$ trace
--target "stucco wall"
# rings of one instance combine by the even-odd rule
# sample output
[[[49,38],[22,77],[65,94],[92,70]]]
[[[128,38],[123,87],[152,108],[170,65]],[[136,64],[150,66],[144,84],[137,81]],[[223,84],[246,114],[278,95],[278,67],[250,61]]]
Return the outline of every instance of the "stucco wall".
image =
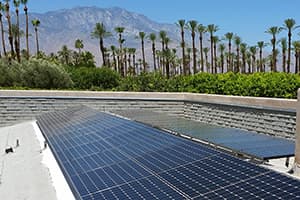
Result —
[[[27,120],[33,119],[38,115],[42,113],[65,108],[77,105],[86,105],[101,111],[110,111],[124,109],[145,109],[179,115],[196,120],[225,126],[257,131],[263,133],[282,136],[283,137],[294,138],[294,134],[296,125],[296,106],[297,100],[245,97],[183,93],[157,93],[115,92],[87,92],[65,91],[12,91],[6,90],[0,92],[0,126],[4,126]]]

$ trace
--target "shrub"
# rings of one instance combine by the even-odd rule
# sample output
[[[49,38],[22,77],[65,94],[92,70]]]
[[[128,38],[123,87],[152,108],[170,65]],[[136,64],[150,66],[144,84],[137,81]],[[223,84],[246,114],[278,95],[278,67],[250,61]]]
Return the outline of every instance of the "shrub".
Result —
[[[22,63],[18,63],[14,61],[8,62],[7,60],[1,59],[0,62],[0,71],[2,75],[0,78],[0,86],[11,87],[24,87],[44,89],[53,89],[68,88],[72,87],[72,81],[69,76],[63,68],[62,66],[44,60],[38,59],[32,59],[29,61],[23,61]]]
[[[110,69],[105,67],[99,68],[91,68],[83,67],[77,68],[71,67],[73,68],[68,68],[69,71],[72,79],[74,83],[74,87],[78,89],[85,89],[100,90],[104,90],[113,89],[119,85],[120,76],[114,71]]]

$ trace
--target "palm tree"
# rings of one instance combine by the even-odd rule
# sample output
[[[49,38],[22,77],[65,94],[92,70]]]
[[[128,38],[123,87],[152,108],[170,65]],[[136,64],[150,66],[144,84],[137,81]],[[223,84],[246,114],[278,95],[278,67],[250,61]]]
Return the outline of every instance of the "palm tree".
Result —
[[[257,45],[259,49],[259,71],[261,72],[265,71],[263,69],[263,48],[267,45],[263,42],[265,41],[261,41],[257,42]]]
[[[39,53],[39,47],[38,32],[38,28],[40,24],[40,21],[38,19],[34,19],[33,21],[32,19],[32,24],[34,27],[36,39],[36,44],[37,52],[37,56]]]
[[[8,32],[9,36],[8,37],[11,49],[11,55],[13,59],[15,55],[14,51],[13,42],[13,38],[11,26],[11,22],[10,11],[9,12],[10,7],[9,2],[11,0],[5,0],[6,4],[5,2],[6,19],[7,17],[8,27]]]
[[[213,41],[214,33],[219,30],[218,26],[217,26],[213,24],[209,24],[207,27],[207,31],[209,32],[210,36],[211,50],[210,48],[211,52],[211,67],[213,73],[214,66],[214,62],[213,47]]]
[[[224,73],[224,53],[226,46],[225,48],[225,44],[221,43],[219,46],[220,55],[221,73]]]
[[[152,43],[152,53],[153,59],[154,71],[155,71],[157,70],[156,65],[156,54],[155,56],[156,48],[155,49],[156,34],[154,33],[150,33],[149,38]]]
[[[232,62],[231,53],[232,41],[234,34],[231,32],[227,32],[225,35],[225,37],[228,41],[228,61],[227,66],[229,67],[228,71],[232,71],[233,70],[232,67]]]
[[[196,20],[192,20],[188,22],[188,27],[191,32],[192,42],[193,59],[193,73],[196,74],[197,72],[197,67],[196,54],[195,39],[196,31],[198,23]]]
[[[29,26],[28,11],[27,5],[28,1],[29,0],[21,0],[21,2],[24,6],[24,10],[26,18],[26,34],[25,32],[26,36],[26,44],[27,56],[26,56],[28,61],[29,57],[29,32],[28,30]]]
[[[291,45],[292,35],[292,31],[296,29],[297,28],[299,28],[299,26],[294,26],[296,25],[296,21],[294,19],[290,18],[284,21],[284,29],[288,30],[288,51],[287,68],[287,72],[290,73],[291,54]]]
[[[58,51],[59,58],[60,56],[61,58],[63,63],[67,65],[71,64],[70,63],[70,56],[71,52],[68,48],[67,45],[63,45],[60,51]]]
[[[239,45],[242,59],[242,65],[241,72],[244,73],[246,72],[246,68],[247,56],[248,58],[247,53],[247,45],[246,43],[242,43]],[[251,65],[248,65],[248,72],[251,73],[251,68],[250,70]],[[250,56],[249,56],[250,58],[252,57]],[[239,62],[239,61],[240,60],[236,61]]]
[[[20,63],[21,59],[20,49],[19,47],[20,45],[18,43],[19,36],[20,37],[24,35],[24,32],[21,30],[20,30],[18,25],[14,24],[12,24],[12,32],[14,41],[15,49],[17,57],[18,62]]]
[[[279,41],[281,45],[282,51],[282,66],[283,72],[287,72],[286,66],[287,60],[286,62],[286,57],[287,43],[287,39],[285,38],[281,38]]]
[[[209,67],[208,56],[209,48],[205,47],[204,49],[203,47],[203,50],[205,57],[206,68],[206,72],[209,72]]]
[[[187,54],[186,58],[187,60],[186,61],[188,69],[188,74],[191,74],[191,64],[190,66],[191,62],[191,56],[190,55],[192,51],[192,48],[189,48],[188,46],[187,50]]]
[[[218,36],[213,36],[213,42],[214,56],[214,73],[217,73],[217,66],[218,68],[217,63],[217,47],[216,49],[217,45],[217,42],[218,44],[219,40]]]
[[[271,34],[272,36],[271,42],[272,46],[272,63],[271,70],[275,72],[277,71],[276,62],[277,62],[276,53],[276,35],[280,33],[282,29],[282,28],[275,26],[271,27],[265,32]]]
[[[145,55],[144,40],[146,36],[146,33],[144,32],[139,32],[139,37],[141,40],[142,54],[143,68],[143,72],[146,72],[146,66]]]
[[[183,19],[179,20],[178,21],[178,26],[180,27],[181,33],[181,39],[182,55],[182,61],[183,71],[184,75],[186,75],[187,69],[186,70],[185,57],[185,42],[184,33],[185,33],[184,31],[186,24],[185,20]]]
[[[116,48],[113,44],[112,46],[111,44],[110,49],[112,53],[113,61],[113,66],[115,71],[117,71],[117,67],[116,54]]]
[[[81,49],[85,48],[84,47],[83,41],[81,39],[77,39],[75,42],[75,48],[78,49],[78,54],[81,55]]]
[[[167,35],[166,31],[163,31],[163,30],[159,32],[159,35],[161,42],[162,47],[161,52],[163,53],[165,49],[165,41],[167,37]],[[161,68],[162,73],[165,66],[163,65],[165,65],[165,61],[164,57],[162,57]]]
[[[240,54],[238,53],[240,53],[240,49],[241,39],[239,36],[234,36],[234,41],[236,48],[237,55],[236,56],[236,68],[233,70],[236,72],[240,72],[240,62],[239,58]]]
[[[257,69],[255,65],[256,65],[256,59],[257,47],[256,46],[252,46],[249,48],[250,54],[251,52],[252,64],[252,71],[254,74]]]
[[[245,58],[246,56],[245,60],[246,59],[247,66],[248,64],[248,70],[250,74],[251,72],[251,60],[252,62],[251,56],[251,52],[247,51],[246,54]]]
[[[122,51],[123,53],[122,46],[123,42],[124,44],[124,39],[122,37],[122,33],[124,32],[125,28],[123,27],[115,27],[115,32],[118,34],[119,38],[118,40],[119,44],[120,55],[119,56],[119,65],[121,66],[119,66],[121,74],[121,76],[125,77],[123,76],[125,75],[124,72],[123,60]]]
[[[128,48],[124,47],[123,50],[122,55],[123,53],[124,63],[124,74],[126,77],[128,72],[128,68],[127,61],[128,61],[127,58]]]
[[[3,4],[2,3],[1,1],[0,4],[0,21],[1,31],[2,41],[2,45],[5,58],[7,55],[5,41],[4,30],[2,16],[3,18],[3,13],[5,10],[5,8]]]
[[[167,56],[171,53],[168,51],[170,51],[169,47],[170,39],[169,37],[165,37],[164,41],[165,47],[165,49],[163,53],[164,54],[165,64],[165,73],[168,79],[170,75],[170,61],[171,60],[167,59]]]
[[[103,66],[106,66],[105,51],[104,42],[104,38],[111,36],[111,33],[106,30],[106,28],[103,23],[96,23],[96,24],[92,33],[91,32],[92,38],[96,38],[99,39],[99,45],[100,51],[102,56]]]
[[[21,2],[19,1],[21,0],[13,0],[13,3],[15,7],[15,9],[17,20],[17,30],[21,30],[20,29],[19,14],[19,7]],[[17,57],[19,61],[20,55],[20,40],[19,31],[17,33],[17,45],[19,46],[15,47],[15,49],[19,49],[19,51],[15,52],[17,53]]]
[[[199,24],[197,28],[198,34],[199,32],[199,36],[200,52],[200,61],[201,65],[200,70],[202,73],[204,70],[204,65],[203,50],[203,35],[206,31],[206,27],[204,25],[200,24]]]
[[[132,64],[133,70],[134,68],[135,69],[136,63],[135,55],[136,53],[136,49],[134,48],[130,48],[128,49],[129,55],[133,56],[132,57]],[[136,74],[135,70],[133,72],[134,76]]]

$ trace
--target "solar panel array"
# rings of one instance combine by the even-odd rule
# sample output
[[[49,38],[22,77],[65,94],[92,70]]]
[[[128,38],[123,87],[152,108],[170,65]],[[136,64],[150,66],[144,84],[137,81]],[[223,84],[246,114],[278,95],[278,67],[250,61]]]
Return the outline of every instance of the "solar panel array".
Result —
[[[130,110],[126,111],[116,111],[116,113],[134,120],[155,126],[160,128],[167,129],[182,134],[188,135],[195,138],[224,147],[231,149],[237,152],[261,159],[269,159],[276,158],[293,156],[294,154],[295,145],[294,141],[282,138],[278,138],[273,136],[232,128],[226,128],[207,124],[192,120],[168,115],[167,114],[141,110]]]
[[[45,114],[38,118],[38,124],[57,160],[74,194],[77,199],[199,199],[222,199],[226,198],[237,199],[300,199],[300,182],[296,180],[266,169],[190,140],[175,136],[149,126],[105,113],[100,113],[86,107],[78,107],[63,111]]]

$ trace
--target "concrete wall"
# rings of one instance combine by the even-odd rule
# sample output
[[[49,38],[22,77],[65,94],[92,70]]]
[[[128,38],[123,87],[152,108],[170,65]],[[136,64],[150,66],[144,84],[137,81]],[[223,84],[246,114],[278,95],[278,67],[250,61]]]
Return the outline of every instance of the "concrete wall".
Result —
[[[102,111],[110,111],[124,109],[144,109],[172,114],[181,115],[193,119],[219,125],[244,129],[290,138],[294,138],[294,134],[296,125],[296,100],[277,99],[267,98],[241,97],[216,95],[181,93],[146,93],[124,92],[87,92],[65,91],[0,91],[0,126],[4,126],[26,120],[33,119],[38,115],[42,113],[65,108],[77,105],[86,105]]]

